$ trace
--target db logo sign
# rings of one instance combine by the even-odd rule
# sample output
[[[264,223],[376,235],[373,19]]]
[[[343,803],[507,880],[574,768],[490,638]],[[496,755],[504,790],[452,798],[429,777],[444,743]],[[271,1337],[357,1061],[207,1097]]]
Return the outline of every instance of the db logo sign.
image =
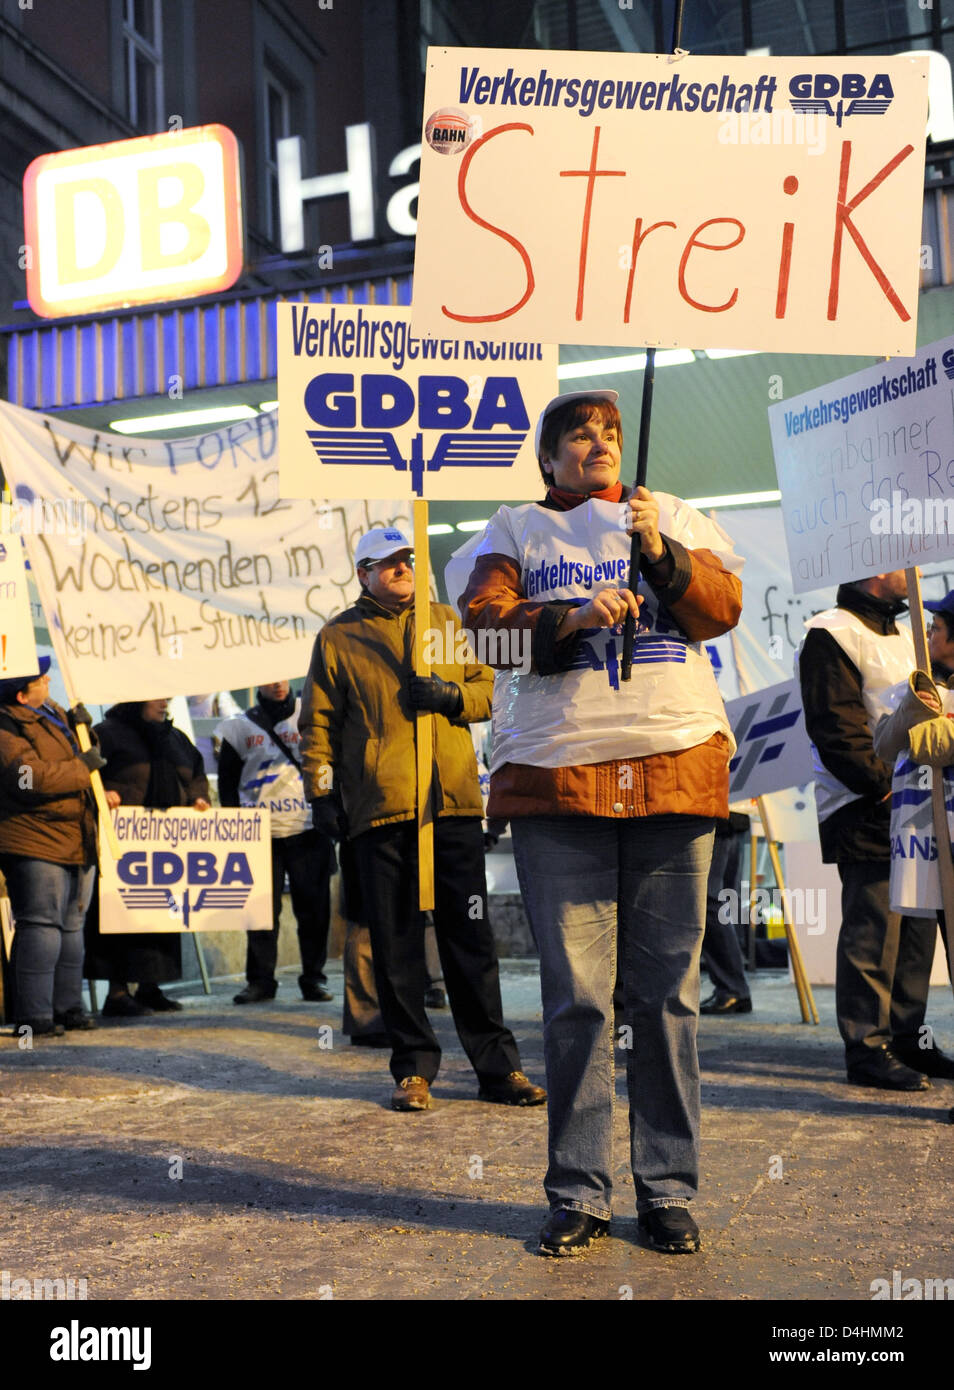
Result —
[[[232,132],[220,125],[212,125],[42,156],[30,163],[24,178],[27,295],[34,312],[44,317],[79,314],[137,304],[180,299],[220,291],[234,284],[243,269],[244,237],[239,146]]]

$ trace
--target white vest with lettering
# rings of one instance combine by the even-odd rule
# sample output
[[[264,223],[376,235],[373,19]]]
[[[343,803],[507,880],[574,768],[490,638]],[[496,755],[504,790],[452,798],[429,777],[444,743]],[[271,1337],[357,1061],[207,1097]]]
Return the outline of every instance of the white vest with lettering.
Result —
[[[304,832],[312,827],[311,808],[305,797],[301,773],[285,755],[266,731],[243,713],[217,725],[215,734],[229,743],[243,763],[239,787],[239,799],[242,806],[267,807],[271,814],[271,834],[273,838],[284,838]],[[300,738],[298,727],[301,700],[296,700],[293,714],[275,724],[275,734],[297,759]]]
[[[690,642],[672,617],[661,610],[649,586],[641,581],[638,592],[644,599],[635,643],[631,682],[619,681],[622,629],[585,630],[573,668],[555,675],[500,671],[494,689],[492,773],[508,762],[548,767],[576,766],[687,749],[723,731],[733,752],[735,746],[709,656],[703,644]],[[447,572],[448,590],[461,592],[477,554],[506,554],[519,561],[525,598],[538,601],[569,600],[582,605],[603,587],[627,587],[630,543],[624,523],[628,505],[591,498],[565,513],[533,504],[500,508],[481,534],[455,554]],[[730,571],[739,572],[743,563],[723,529],[674,495],[655,492],[660,508],[659,531],[690,548],[710,548]]]
[[[896,635],[886,635],[873,631],[855,614],[845,609],[835,608],[816,615],[804,623],[807,629],[823,629],[829,633],[860,672],[862,679],[862,695],[872,735],[880,716],[892,710],[892,688],[907,678],[916,665],[913,641],[909,628],[900,628]],[[826,769],[812,743],[817,819],[822,822],[842,807],[860,797]]]
[[[954,846],[954,766],[935,768],[915,764],[909,752],[904,751],[897,758],[893,773],[890,834],[891,838],[890,909],[909,916],[932,917],[943,907],[932,801],[932,780],[942,776],[948,825],[948,838]],[[942,713],[954,719],[954,691],[941,689]],[[906,681],[896,688],[898,702],[909,689]]]

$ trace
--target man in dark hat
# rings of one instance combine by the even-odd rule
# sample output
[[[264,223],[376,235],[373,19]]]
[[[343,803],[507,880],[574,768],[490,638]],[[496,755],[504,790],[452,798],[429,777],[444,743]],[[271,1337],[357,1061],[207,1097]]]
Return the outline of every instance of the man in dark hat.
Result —
[[[106,764],[95,747],[81,752],[75,736],[76,725],[92,721],[82,704],[67,712],[48,698],[50,657],[41,657],[36,673],[0,681],[0,868],[6,881],[16,928],[12,957],[17,1032],[29,1028],[33,1036],[60,1035],[67,1029],[86,1029],[96,1026],[82,1006],[83,924],[93,889],[96,860],[96,820],[89,775]]]

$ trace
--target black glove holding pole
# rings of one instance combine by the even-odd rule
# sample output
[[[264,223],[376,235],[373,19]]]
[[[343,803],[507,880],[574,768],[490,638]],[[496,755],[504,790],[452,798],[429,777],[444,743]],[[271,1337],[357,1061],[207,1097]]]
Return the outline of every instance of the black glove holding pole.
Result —
[[[92,726],[93,721],[90,713],[83,703],[79,702],[68,711],[67,718],[70,728],[75,732],[78,725]]]
[[[441,714],[450,719],[458,717],[463,709],[463,696],[459,686],[455,683],[446,681],[436,676],[424,676],[411,675],[408,684],[408,699],[412,709],[428,711]]]
[[[78,755],[90,772],[99,771],[107,765],[107,761],[96,748],[91,748],[81,752]]]

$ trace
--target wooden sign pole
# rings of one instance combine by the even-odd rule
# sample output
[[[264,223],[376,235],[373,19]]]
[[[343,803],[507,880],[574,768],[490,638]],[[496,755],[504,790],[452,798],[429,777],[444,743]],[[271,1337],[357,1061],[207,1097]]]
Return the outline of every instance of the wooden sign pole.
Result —
[[[945,803],[943,769],[932,769],[931,785],[933,818],[937,849],[944,920],[939,924],[944,941],[952,987],[954,989],[954,971],[949,968],[952,961],[951,943],[954,930],[954,864],[951,852],[951,840]],[[906,568],[905,573],[917,668],[930,674],[931,669],[918,568]]]
[[[434,837],[432,797],[432,779],[434,736],[434,714],[421,710],[416,715],[417,795],[417,824],[419,891],[419,907],[422,912],[434,908]],[[419,676],[429,676],[430,668],[424,636],[431,624],[429,547],[428,542],[428,501],[415,498],[413,505],[413,521],[415,561],[414,620],[414,671]]]

